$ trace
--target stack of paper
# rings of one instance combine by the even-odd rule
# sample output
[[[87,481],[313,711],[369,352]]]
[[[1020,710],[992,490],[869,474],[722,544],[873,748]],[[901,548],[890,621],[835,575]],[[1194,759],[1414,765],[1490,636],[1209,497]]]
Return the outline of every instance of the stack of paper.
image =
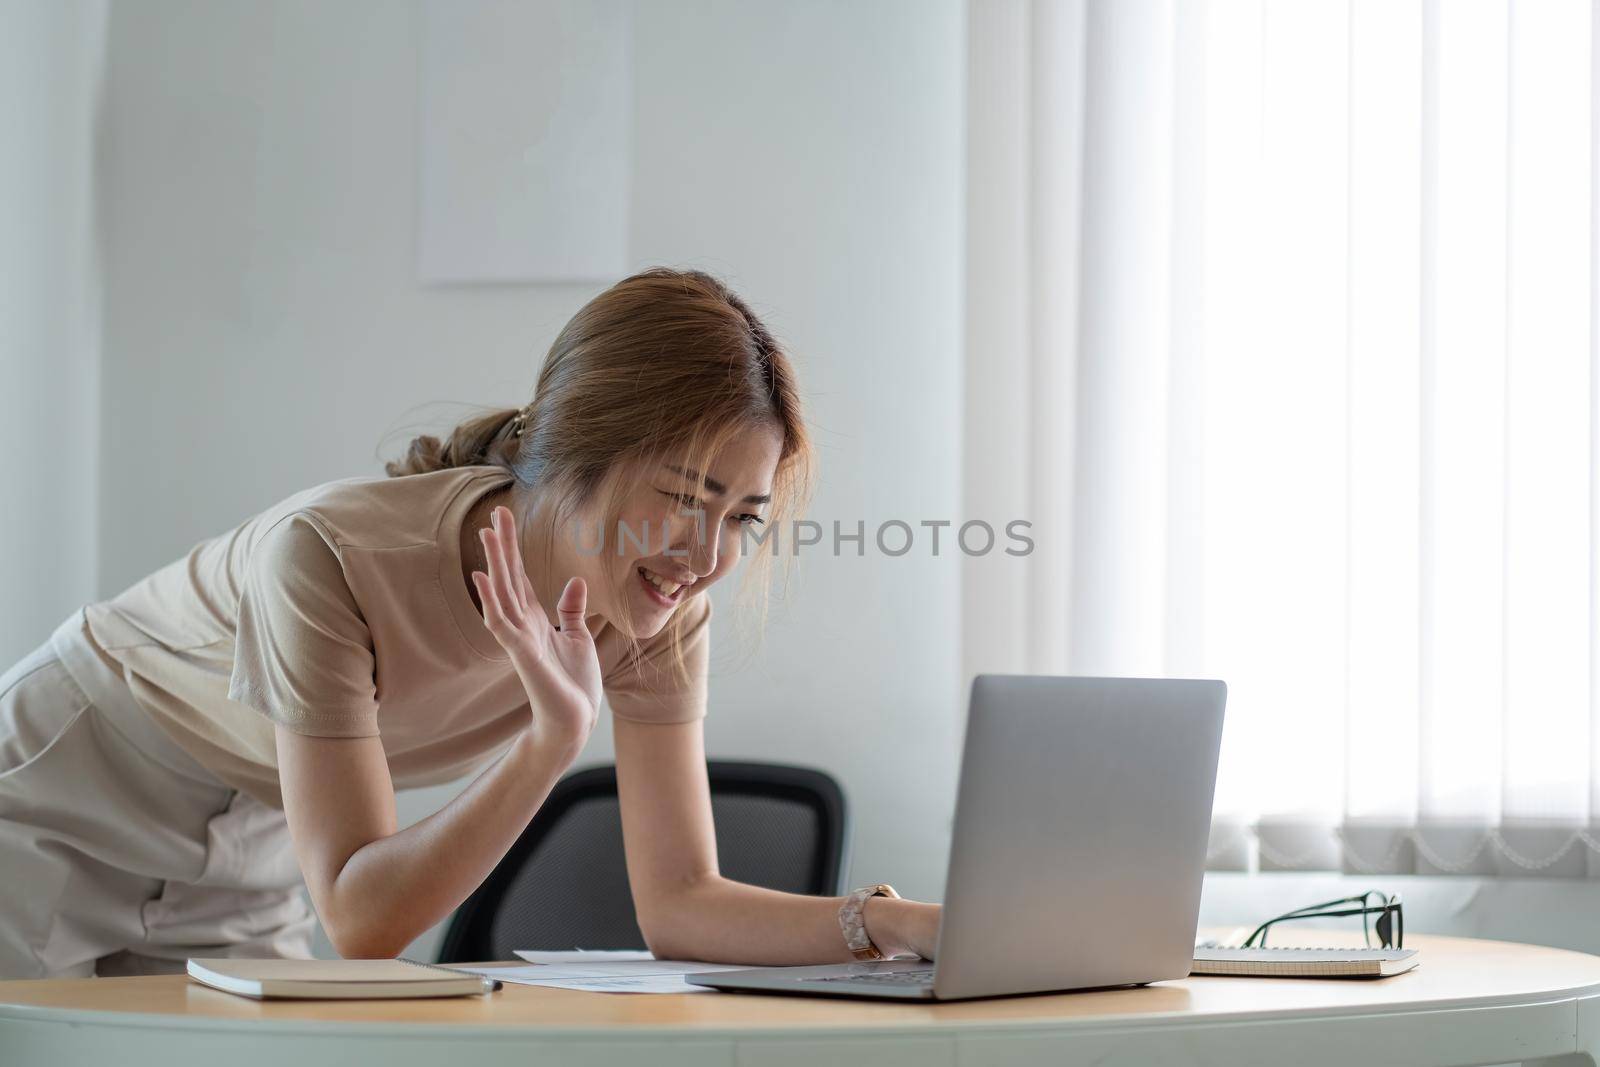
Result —
[[[529,962],[527,966],[505,965],[457,968],[515,984],[618,993],[706,993],[715,991],[705,987],[690,985],[683,978],[688,974],[742,969],[746,966],[685,961],[656,960],[648,951],[616,950],[536,951],[518,950],[516,955]]]

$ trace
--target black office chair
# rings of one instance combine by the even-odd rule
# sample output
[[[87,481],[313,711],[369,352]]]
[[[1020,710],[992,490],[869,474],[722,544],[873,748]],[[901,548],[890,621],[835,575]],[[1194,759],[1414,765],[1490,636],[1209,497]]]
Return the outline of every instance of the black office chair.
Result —
[[[449,963],[514,959],[515,949],[645,949],[645,941],[637,925],[625,865],[615,767],[608,765],[572,772],[559,781],[522,835],[480,887],[458,908],[442,942],[438,962]],[[823,895],[839,894],[847,832],[845,796],[833,778],[818,770],[774,764],[707,761],[720,872],[730,879],[789,892]]]

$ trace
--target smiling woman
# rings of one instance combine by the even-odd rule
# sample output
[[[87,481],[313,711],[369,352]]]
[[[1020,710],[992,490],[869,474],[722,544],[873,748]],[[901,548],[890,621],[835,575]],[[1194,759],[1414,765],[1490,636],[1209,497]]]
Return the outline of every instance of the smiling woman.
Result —
[[[718,871],[703,749],[711,587],[738,564],[745,529],[795,512],[808,484],[810,451],[790,361],[742,299],[703,273],[653,269],[623,280],[579,310],[554,342],[529,403],[462,424],[444,441],[420,436],[383,477],[326,482],[281,501],[112,598],[74,613],[47,643],[0,679],[0,860],[15,890],[0,901],[0,976],[32,976],[177,970],[189,954],[307,955],[310,921],[298,894],[302,877],[333,944],[346,957],[391,956],[450,913],[495,866],[587,742],[604,697],[612,709],[627,862],[640,927],[657,954],[757,964],[814,963],[853,958],[839,927],[846,899],[796,896],[729,882]],[[865,900],[865,929],[877,952],[932,954],[938,907],[879,895]],[[396,826],[395,788],[452,781],[482,772],[442,810],[403,831]]]
[[[420,436],[403,460],[388,465],[390,475],[417,474],[465,464],[494,464],[512,472],[516,484],[481,501],[473,517],[487,517],[503,503],[529,532],[536,578],[559,573],[583,575],[604,615],[634,639],[685,623],[682,616],[645,617],[661,606],[641,593],[638,569],[704,588],[726,569],[691,576],[693,568],[713,564],[737,544],[737,524],[792,513],[808,484],[810,451],[793,370],[781,347],[742,299],[707,274],[657,268],[631,277],[592,300],[573,317],[551,346],[530,404],[463,423],[446,441]],[[692,519],[705,556],[691,562],[671,545],[687,519]],[[609,558],[613,566],[573,566],[574,552],[557,550],[585,539],[590,559]],[[644,557],[627,564],[630,551],[652,542],[668,542],[650,566]],[[553,605],[558,589],[542,588],[540,602]],[[761,505],[725,511],[727,502]],[[748,582],[758,597],[766,582]]]

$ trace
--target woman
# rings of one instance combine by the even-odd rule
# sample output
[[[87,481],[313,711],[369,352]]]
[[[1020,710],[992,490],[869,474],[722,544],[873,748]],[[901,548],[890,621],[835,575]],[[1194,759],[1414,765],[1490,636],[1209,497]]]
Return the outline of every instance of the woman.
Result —
[[[497,864],[586,743],[604,693],[612,708],[626,856],[640,927],[657,956],[762,964],[801,964],[933,951],[939,909],[866,886],[844,898],[805,897],[735,883],[718,876],[703,749],[710,587],[736,565],[744,529],[786,512],[802,488],[809,451],[790,362],[742,300],[704,273],[654,269],[626,279],[581,308],[553,343],[529,405],[460,425],[445,444],[422,436],[388,475],[324,483],[288,498],[110,599],[78,611],[0,681],[0,971],[6,978],[180,971],[187,955],[308,955],[312,919],[298,890],[302,878],[335,948],[346,957],[390,957],[457,907]],[[444,809],[398,831],[393,789],[455,780],[482,770]]]

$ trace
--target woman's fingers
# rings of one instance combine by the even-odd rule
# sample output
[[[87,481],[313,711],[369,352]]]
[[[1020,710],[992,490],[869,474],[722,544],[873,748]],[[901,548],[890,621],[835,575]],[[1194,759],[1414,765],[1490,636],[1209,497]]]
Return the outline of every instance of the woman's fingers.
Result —
[[[510,549],[508,558],[513,570],[514,583],[519,593],[524,611],[530,611],[540,606],[536,595],[532,587],[520,549],[520,538],[514,518],[509,508],[502,507],[496,509],[497,513],[503,512],[503,520],[506,536]]]
[[[503,545],[493,529],[484,529],[479,532],[485,551],[489,572],[489,580],[500,602],[501,610],[510,621],[520,622],[522,615],[519,599],[513,591],[509,569],[504,553]]]
[[[575,576],[568,581],[558,601],[557,612],[561,628],[564,633],[587,633],[584,623],[587,596],[585,579]]]
[[[510,590],[511,599],[521,613],[526,613],[527,604],[522,589],[522,570],[517,549],[515,529],[508,509],[497,507],[491,513],[491,536],[497,539],[500,546],[501,560],[505,566],[506,587]]]
[[[479,531],[485,554],[488,572],[482,582],[489,590],[502,617],[514,626],[521,626],[526,618],[544,618],[544,613],[522,560],[520,542],[513,516],[508,508],[499,506],[491,514],[491,527]],[[587,589],[582,579],[575,578],[567,583],[559,598],[557,613],[560,628],[564,631],[580,630],[587,634],[584,624],[587,602]]]
[[[475,586],[478,590],[486,625],[491,632],[497,636],[506,628],[506,620],[492,582],[484,572],[474,571],[471,576]]]
[[[521,576],[521,585],[525,603],[530,611],[535,611],[542,617],[544,613],[542,607],[524,569]]]

